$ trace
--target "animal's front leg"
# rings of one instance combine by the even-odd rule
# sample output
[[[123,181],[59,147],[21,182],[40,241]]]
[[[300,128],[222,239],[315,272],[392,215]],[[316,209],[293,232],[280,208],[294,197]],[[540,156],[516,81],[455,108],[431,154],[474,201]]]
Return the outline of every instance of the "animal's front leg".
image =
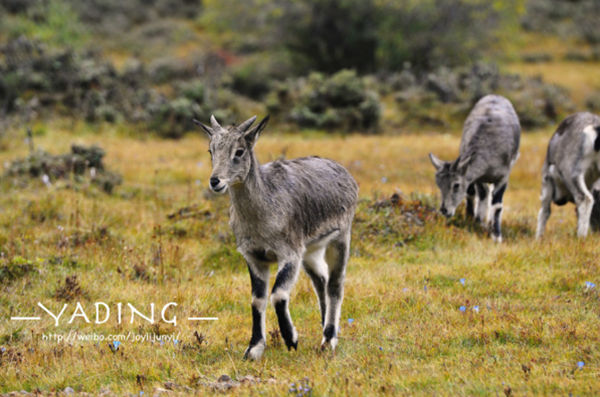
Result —
[[[503,196],[506,190],[507,186],[507,182],[502,182],[494,186],[494,189],[492,195],[492,204],[491,208],[492,220],[492,237],[494,241],[500,243],[502,242],[501,225],[501,220],[503,208]]]
[[[477,183],[476,187],[478,199],[477,211],[476,220],[481,224],[486,227],[489,225],[489,211],[490,189],[488,185],[484,183]]]
[[[259,359],[262,355],[266,346],[265,325],[267,298],[267,292],[269,277],[269,269],[267,265],[256,264],[247,262],[251,280],[252,294],[252,336],[243,358],[249,358],[253,360]]]
[[[468,186],[467,190],[466,207],[466,217],[470,219],[474,217],[475,211],[475,202],[476,194],[475,183],[474,185],[473,183]]]
[[[284,260],[280,262],[275,282],[272,291],[271,300],[276,312],[280,329],[281,335],[288,349],[293,348],[297,350],[298,337],[297,332],[292,322],[289,310],[289,303],[290,293],[297,279],[301,261],[297,258]]]

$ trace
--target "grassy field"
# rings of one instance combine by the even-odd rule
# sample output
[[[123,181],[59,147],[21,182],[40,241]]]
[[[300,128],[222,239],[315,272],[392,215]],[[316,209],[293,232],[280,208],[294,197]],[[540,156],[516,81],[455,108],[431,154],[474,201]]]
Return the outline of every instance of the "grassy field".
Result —
[[[250,289],[248,273],[228,227],[228,197],[210,198],[204,193],[211,167],[205,139],[195,136],[176,141],[131,138],[113,131],[71,133],[68,128],[54,125],[34,143],[52,153],[67,152],[72,142],[98,143],[107,151],[106,166],[123,175],[124,183],[110,196],[93,187],[64,180],[47,187],[38,179],[23,187],[4,181],[0,204],[1,290],[0,299],[0,393],[18,390],[50,392],[73,388],[76,392],[151,395],[169,387],[176,393],[219,393],[227,389],[235,395],[372,395],[376,394],[437,395],[592,395],[600,389],[600,312],[598,288],[585,287],[587,281],[599,284],[598,235],[576,240],[574,206],[555,208],[542,243],[532,239],[539,200],[540,170],[551,129],[523,135],[521,152],[505,198],[504,244],[495,245],[486,233],[458,218],[450,223],[430,212],[438,199],[428,152],[432,151],[445,160],[454,158],[458,152],[459,135],[409,135],[386,137],[279,136],[266,132],[256,147],[262,163],[283,155],[289,158],[312,154],[333,158],[345,165],[360,183],[361,201],[356,218],[342,314],[340,343],[335,354],[319,352],[321,333],[316,299],[306,275],[302,275],[292,294],[290,310],[300,336],[298,351],[288,352],[277,334],[276,317],[270,306],[267,313],[268,346],[261,362],[241,360],[251,334]],[[161,343],[122,341],[115,352],[108,342],[42,340],[47,334],[176,334],[177,342]],[[176,302],[177,327],[158,320],[154,326],[139,318],[129,325],[130,312],[124,309],[124,324],[117,324],[115,312],[118,302],[131,303],[147,315],[152,301],[157,305],[157,321],[164,303]],[[21,139],[5,139],[0,163],[28,154],[26,145]],[[422,200],[394,208],[373,204],[399,190],[408,198]],[[95,324],[94,302],[107,302],[113,316],[104,324]],[[35,305],[41,301],[56,313],[67,302],[68,306],[58,326]],[[80,316],[68,322],[79,300],[92,323],[87,325]],[[190,316],[218,316],[218,321],[196,323],[185,320]],[[8,321],[15,316],[43,315],[40,322]],[[413,204],[416,221],[406,215]]]

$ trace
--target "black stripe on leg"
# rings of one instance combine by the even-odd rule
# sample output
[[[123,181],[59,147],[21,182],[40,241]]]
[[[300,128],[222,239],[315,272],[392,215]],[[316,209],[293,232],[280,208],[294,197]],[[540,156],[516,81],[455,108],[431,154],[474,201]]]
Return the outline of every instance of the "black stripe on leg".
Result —
[[[281,335],[289,351],[292,347],[297,350],[297,340],[295,343],[293,340],[293,327],[288,317],[287,312],[287,300],[276,301],[274,305],[280,328]]]
[[[327,286],[327,292],[330,297],[340,297],[343,286],[344,279],[343,274],[344,270],[343,261],[342,264],[339,264],[331,271]],[[339,253],[343,256],[345,253]],[[341,256],[340,259],[341,262]]]
[[[470,184],[467,189],[467,195],[472,196],[473,196],[477,193],[476,192],[474,184]]]
[[[507,184],[505,184],[499,188],[496,192],[494,192],[492,199],[492,204],[502,203],[503,195],[507,187]]]
[[[474,214],[474,208],[473,199],[469,197],[468,196],[466,203],[466,212],[467,216],[472,217]]]
[[[272,292],[274,292],[280,287],[286,284],[293,276],[293,267],[292,263],[287,262],[289,263],[285,263],[283,267],[278,271],[275,282],[273,286]]]
[[[471,218],[474,214],[474,197],[476,193],[476,190],[474,184],[470,184],[467,189],[466,211],[466,215]]]
[[[600,152],[600,126],[595,127],[595,128],[597,135],[594,146],[594,150],[598,152],[599,150]]]
[[[325,320],[325,313],[326,309],[325,304],[325,277],[321,276],[316,273],[311,269],[305,265],[305,270],[311,279],[315,288],[316,289],[319,301],[321,314],[321,325],[323,325]]]
[[[252,306],[252,315],[253,319],[252,328],[252,336],[249,344],[251,348],[261,341],[265,339],[262,333],[262,320],[260,311],[256,307]]]
[[[501,229],[500,218],[502,210],[501,206],[503,198],[503,195],[507,187],[506,183],[499,188],[499,189],[494,192],[492,199],[492,205],[500,204],[500,208],[496,208],[494,214],[493,229],[492,231],[495,236],[501,236]]]
[[[330,324],[325,327],[323,334],[327,342],[331,340],[335,335],[335,328],[333,324]]]
[[[265,282],[254,273],[250,265],[248,263],[248,268],[251,280],[252,294],[253,297],[261,299],[265,297],[266,293],[266,286]]]
[[[503,209],[499,208],[495,211],[494,215],[493,230],[494,235],[496,236],[500,236],[501,234],[500,216]]]
[[[483,184],[479,184],[477,187],[477,191],[480,202],[486,200],[488,194],[488,190]]]

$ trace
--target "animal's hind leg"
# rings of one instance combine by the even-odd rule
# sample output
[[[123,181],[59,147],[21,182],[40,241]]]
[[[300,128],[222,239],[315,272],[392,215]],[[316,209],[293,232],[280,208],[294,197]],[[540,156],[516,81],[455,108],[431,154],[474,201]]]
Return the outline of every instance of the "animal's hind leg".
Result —
[[[587,236],[589,228],[591,214],[593,208],[594,200],[585,183],[584,177],[583,173],[573,177],[571,182],[571,186],[577,209],[577,215],[578,219],[577,226],[577,233],[578,237],[583,237]]]
[[[476,193],[475,184],[470,184],[467,189],[466,208],[466,216],[470,219],[474,217],[476,200],[475,202],[476,197]]]
[[[303,264],[305,270],[311,279],[313,286],[319,302],[321,317],[321,325],[324,325],[326,310],[326,287],[328,279],[328,267],[325,261],[325,247],[322,247],[310,252],[308,252],[304,255]]]
[[[348,230],[330,243],[326,251],[326,257],[329,268],[329,277],[326,290],[326,300],[327,298],[325,321],[323,331],[323,339],[321,344],[321,348],[325,348],[328,342],[334,351],[338,341],[339,325],[343,297],[346,266],[349,258],[350,238],[350,230]]]
[[[553,183],[549,176],[544,176],[542,183],[542,190],[540,198],[541,202],[541,207],[538,214],[538,220],[536,234],[536,240],[542,237],[544,233],[547,221],[550,216],[551,212],[551,205],[554,192]]]
[[[300,266],[300,261],[299,257],[290,257],[279,262],[279,266],[272,292],[271,300],[276,312],[282,337],[289,351],[292,348],[297,349],[298,335],[296,330],[292,322],[289,310],[289,303],[290,293],[293,287],[296,282]]]

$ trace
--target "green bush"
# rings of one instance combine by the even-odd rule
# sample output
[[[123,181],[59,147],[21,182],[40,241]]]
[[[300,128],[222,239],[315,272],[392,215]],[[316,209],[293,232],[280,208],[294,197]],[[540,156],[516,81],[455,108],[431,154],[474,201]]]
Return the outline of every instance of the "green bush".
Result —
[[[357,76],[355,71],[343,70],[328,78],[318,73],[311,74],[304,85],[296,95],[295,104],[290,113],[290,118],[300,126],[330,129],[357,130],[363,130],[374,131],[378,124],[381,112],[380,105],[377,95],[372,91],[367,90],[363,79]]]
[[[259,53],[251,56],[241,63],[231,67],[230,74],[231,83],[231,88],[235,91],[251,98],[259,100],[263,98],[272,88],[275,82],[283,80],[292,73],[289,61],[285,56],[278,54]]]
[[[600,17],[600,3],[596,0],[578,0],[566,1],[544,0],[530,0],[526,2],[526,12],[522,19],[521,24],[526,30],[557,34],[564,37],[574,37],[585,40],[589,43],[600,43],[600,29],[598,29],[598,21]]]
[[[71,152],[60,155],[53,155],[40,150],[30,153],[27,157],[14,160],[8,164],[4,176],[22,180],[31,179],[36,179],[42,176],[48,179],[43,183],[52,183],[59,179],[69,179],[73,176],[75,181],[80,181],[89,176],[91,182],[97,185],[104,191],[110,194],[116,186],[123,181],[119,174],[106,170],[102,161],[105,154],[103,149],[94,145],[89,147],[73,144],[71,148]]]
[[[196,102],[184,97],[179,97],[160,106],[153,120],[153,128],[162,136],[170,138],[179,138],[183,136],[185,132],[193,129],[193,118],[200,114],[201,108]]]

